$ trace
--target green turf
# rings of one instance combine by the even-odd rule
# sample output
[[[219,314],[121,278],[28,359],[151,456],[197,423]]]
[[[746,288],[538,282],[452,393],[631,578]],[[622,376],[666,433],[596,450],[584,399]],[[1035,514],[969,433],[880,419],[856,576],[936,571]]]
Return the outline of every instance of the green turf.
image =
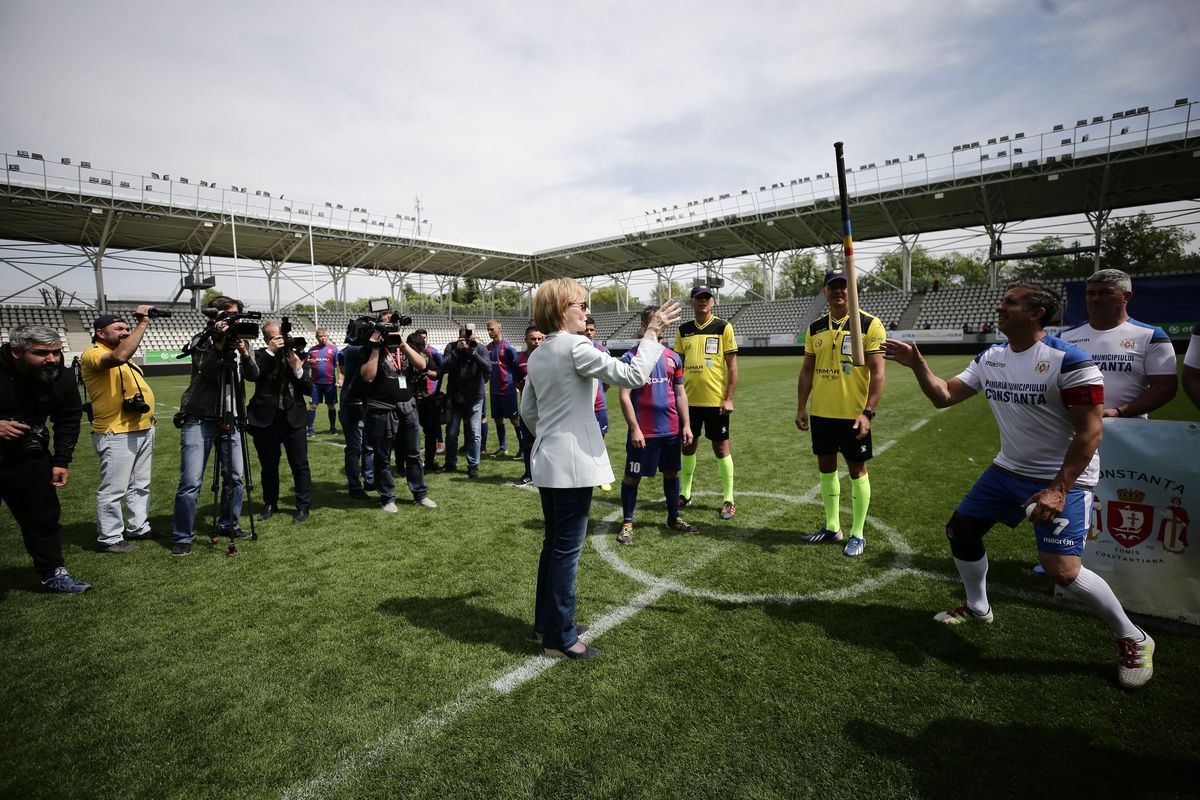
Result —
[[[1198,717],[1200,636],[1178,625],[1146,619],[1160,646],[1154,681],[1134,695],[1115,685],[1116,652],[1099,621],[1051,600],[1045,582],[1027,572],[1035,554],[1029,527],[989,535],[996,625],[947,629],[929,619],[961,599],[955,582],[908,574],[858,595],[833,594],[902,563],[941,574],[953,572],[941,525],[998,446],[997,430],[982,399],[935,413],[906,372],[892,365],[875,432],[876,447],[896,441],[872,463],[873,518],[904,538],[901,544],[871,522],[866,556],[853,562],[836,547],[802,547],[798,536],[821,526],[821,508],[798,500],[818,482],[814,458],[793,423],[797,358],[744,358],[732,432],[739,511],[731,523],[718,522],[718,477],[709,448],[701,448],[693,505],[684,513],[703,533],[687,538],[666,532],[659,480],[644,480],[634,544],[616,553],[638,570],[722,594],[826,595],[796,602],[741,603],[667,592],[595,642],[605,653],[594,662],[560,664],[503,695],[486,686],[540,652],[528,634],[541,520],[536,494],[506,485],[522,471],[518,461],[485,459],[478,483],[459,475],[429,477],[433,512],[402,501],[396,516],[345,497],[339,438],[322,435],[312,447],[314,514],[303,526],[277,515],[232,559],[200,538],[190,558],[172,558],[164,541],[143,543],[136,555],[114,556],[94,552],[96,457],[85,433],[63,497],[66,562],[94,591],[75,597],[42,596],[10,514],[0,510],[0,797],[274,798],[279,797],[853,797],[1174,796],[1196,791],[1200,763],[1190,734]],[[579,619],[590,622],[624,606],[647,587],[607,566],[593,543],[584,549],[578,585]],[[167,532],[178,471],[178,435],[168,421],[184,381],[154,379],[161,419],[154,471],[153,526]],[[615,550],[609,518],[620,501],[617,490],[595,495],[593,535]],[[610,454],[620,470],[625,427],[610,391]],[[1198,419],[1182,396],[1159,417]],[[943,376],[960,368],[964,357],[932,359]],[[843,520],[849,521],[849,485],[843,481]],[[200,519],[212,511],[206,478]]]

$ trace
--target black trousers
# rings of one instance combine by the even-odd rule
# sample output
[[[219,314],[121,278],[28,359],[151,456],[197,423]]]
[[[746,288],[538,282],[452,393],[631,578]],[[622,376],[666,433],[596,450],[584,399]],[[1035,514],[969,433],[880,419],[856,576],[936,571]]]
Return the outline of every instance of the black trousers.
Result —
[[[36,570],[43,581],[52,577],[56,568],[64,565],[59,521],[61,509],[56,490],[51,484],[51,465],[49,453],[39,458],[26,460],[15,458],[0,460],[0,498],[8,507],[20,528],[26,549],[32,559]]]
[[[435,394],[418,400],[417,404],[420,424],[424,435],[424,469],[429,470],[435,466],[436,448],[441,431],[442,413],[438,398]]]
[[[250,428],[249,432],[253,438],[261,470],[261,485],[264,504],[277,507],[279,498],[281,449],[285,452],[292,473],[297,509],[309,508],[311,501],[311,477],[307,454],[306,428],[302,426],[295,428],[289,426],[284,415],[276,414],[275,424],[264,428]]]

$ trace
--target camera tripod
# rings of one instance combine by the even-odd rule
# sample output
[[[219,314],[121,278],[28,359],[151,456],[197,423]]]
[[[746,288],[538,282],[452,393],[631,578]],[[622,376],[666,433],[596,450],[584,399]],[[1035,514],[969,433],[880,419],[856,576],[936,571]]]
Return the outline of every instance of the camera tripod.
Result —
[[[237,350],[232,339],[226,339],[225,347],[220,350],[221,361],[218,376],[218,388],[220,400],[220,411],[217,442],[218,464],[213,474],[212,489],[214,497],[213,527],[210,539],[214,545],[220,540],[220,517],[224,506],[227,502],[229,515],[232,519],[233,490],[221,492],[222,476],[232,476],[233,460],[232,446],[235,436],[239,437],[240,451],[242,463],[243,507],[248,508],[254,486],[247,436],[247,422],[245,404],[245,386],[237,366]],[[236,545],[238,526],[236,522],[229,532],[228,557],[239,555]],[[253,514],[248,514],[251,541],[257,540]]]

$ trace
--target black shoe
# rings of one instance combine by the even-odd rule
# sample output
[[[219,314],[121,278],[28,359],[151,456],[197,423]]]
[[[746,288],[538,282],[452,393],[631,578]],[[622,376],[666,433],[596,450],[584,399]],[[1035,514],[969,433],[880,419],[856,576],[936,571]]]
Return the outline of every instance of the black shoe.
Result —
[[[151,540],[155,535],[152,530],[147,529],[146,531],[139,533],[128,533],[124,534],[124,538],[129,541]]]
[[[135,552],[139,549],[137,545],[128,541],[123,540],[109,545],[98,545],[98,551],[103,553],[124,554]]]
[[[339,431],[335,428],[331,428],[329,431],[329,435],[337,435]]]
[[[367,492],[362,489],[349,489],[349,495],[352,499],[361,500],[367,500],[371,499]]]
[[[364,491],[369,492],[373,492],[377,491],[376,483],[372,482],[364,483]]]
[[[442,472],[447,473],[454,473],[458,472],[458,468],[456,464],[449,464],[443,467]]]
[[[587,660],[599,656],[602,651],[589,645],[584,644],[584,650],[577,652],[573,652],[569,650],[562,650],[551,648],[543,648],[543,655],[552,658],[566,658],[572,660]]]
[[[439,465],[435,463],[430,463],[432,464],[425,465],[423,469],[426,474],[438,474],[444,472],[443,468]]]
[[[215,535],[218,537],[227,537],[233,539],[240,539],[249,537],[250,533],[238,527],[235,527],[231,529],[222,529]]]
[[[265,505],[263,509],[257,517],[257,521],[268,521],[278,509],[273,505]]]
[[[171,545],[171,555],[176,556],[186,556],[191,554],[192,548],[191,543],[183,542],[176,542]]]
[[[301,523],[309,518],[309,508],[299,508],[293,516],[293,523]]]
[[[479,472],[478,467],[473,467],[468,467],[468,479],[479,479]]]

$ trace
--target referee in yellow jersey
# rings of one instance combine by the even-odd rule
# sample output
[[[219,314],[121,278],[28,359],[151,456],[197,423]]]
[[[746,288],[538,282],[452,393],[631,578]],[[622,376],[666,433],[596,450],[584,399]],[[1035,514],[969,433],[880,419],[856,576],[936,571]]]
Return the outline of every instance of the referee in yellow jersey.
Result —
[[[738,377],[737,346],[731,323],[713,315],[714,297],[711,287],[697,286],[692,289],[690,303],[696,318],[679,326],[675,350],[683,358],[685,390],[689,401],[692,443],[683,446],[681,472],[680,507],[687,506],[690,500],[701,432],[705,431],[712,444],[722,485],[723,501],[718,515],[725,521],[735,516],[733,488],[733,461],[731,456],[729,427]]]
[[[840,269],[826,272],[823,290],[830,311],[810,325],[806,336],[804,362],[798,379],[796,425],[802,431],[811,430],[813,453],[817,456],[822,496],[826,518],[824,527],[803,539],[810,544],[843,540],[840,522],[840,485],[837,473],[837,454],[841,452],[849,471],[852,496],[852,519],[851,536],[844,549],[845,556],[858,557],[865,551],[864,525],[871,496],[867,465],[872,456],[871,428],[884,386],[883,343],[887,335],[879,318],[860,311],[858,322],[862,331],[866,366],[854,367],[852,357],[846,273]],[[806,410],[811,395],[812,415]]]

